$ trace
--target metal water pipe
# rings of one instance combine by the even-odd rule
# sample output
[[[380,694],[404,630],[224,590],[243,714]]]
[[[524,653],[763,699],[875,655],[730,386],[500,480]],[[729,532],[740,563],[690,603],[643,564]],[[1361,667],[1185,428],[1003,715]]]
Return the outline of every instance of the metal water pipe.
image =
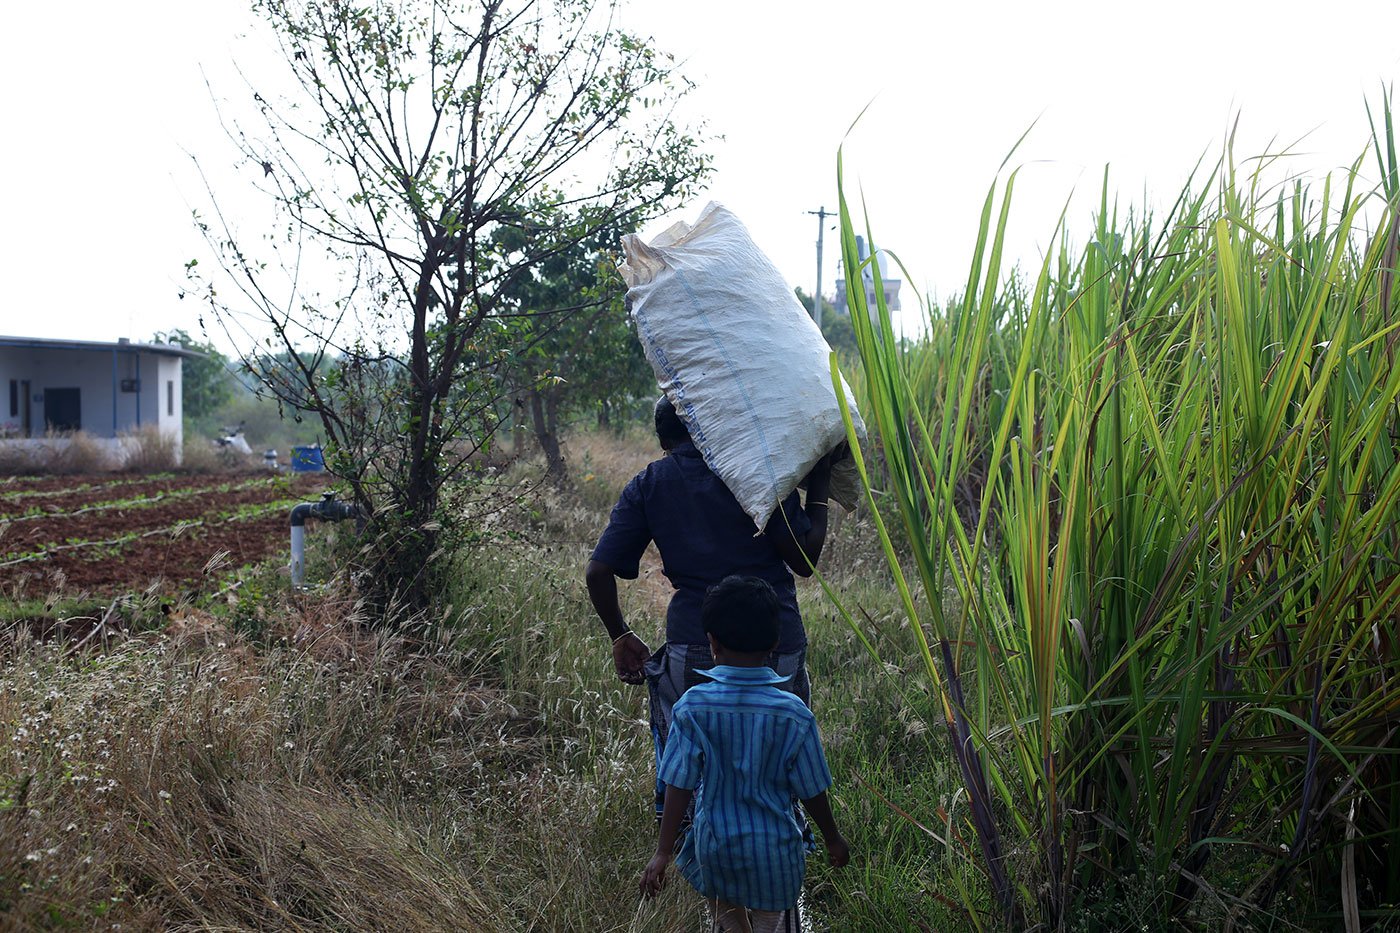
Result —
[[[309,518],[331,522],[360,517],[359,509],[355,503],[336,500],[334,492],[328,490],[322,494],[322,498],[316,502],[299,503],[290,512],[291,582],[294,588],[302,586],[304,582],[304,545],[305,521]]]

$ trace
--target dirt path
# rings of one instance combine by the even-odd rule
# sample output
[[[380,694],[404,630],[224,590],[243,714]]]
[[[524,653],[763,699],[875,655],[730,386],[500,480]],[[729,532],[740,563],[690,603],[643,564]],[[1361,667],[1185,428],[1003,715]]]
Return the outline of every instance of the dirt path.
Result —
[[[664,632],[666,613],[674,589],[662,571],[662,563],[654,545],[648,547],[640,563],[638,580],[623,585],[634,591],[628,598],[640,600],[640,608],[648,620],[655,620],[658,637]]]

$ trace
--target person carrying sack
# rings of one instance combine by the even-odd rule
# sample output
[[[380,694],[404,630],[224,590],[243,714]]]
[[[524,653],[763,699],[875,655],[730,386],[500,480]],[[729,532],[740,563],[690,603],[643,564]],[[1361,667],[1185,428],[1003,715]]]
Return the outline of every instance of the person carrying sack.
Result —
[[[657,438],[665,454],[634,477],[623,491],[586,567],[585,580],[592,604],[610,637],[615,671],[623,683],[648,685],[651,729],[658,767],[665,749],[674,705],[684,692],[702,681],[702,672],[715,663],[700,617],[707,590],[733,573],[761,578],[773,588],[778,601],[778,637],[768,658],[769,666],[785,679],[783,688],[810,705],[810,687],[805,662],[807,638],[798,607],[793,573],[806,578],[820,558],[827,534],[828,490],[832,456],[822,458],[808,475],[806,505],[801,504],[797,490],[788,495],[760,535],[727,486],[709,469],[666,396],[657,401],[654,414]],[[674,589],[667,611],[665,641],[654,653],[625,620],[618,597],[617,579],[637,579],[641,556],[655,540],[664,572]],[[664,807],[664,785],[657,780],[654,809],[659,820]]]

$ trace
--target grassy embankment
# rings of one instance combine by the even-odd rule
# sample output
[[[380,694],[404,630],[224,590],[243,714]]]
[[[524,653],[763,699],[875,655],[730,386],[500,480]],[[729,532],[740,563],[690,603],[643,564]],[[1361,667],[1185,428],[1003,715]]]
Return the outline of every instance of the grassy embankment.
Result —
[[[177,609],[160,630],[72,653],[71,644],[34,642],[17,629],[4,639],[0,692],[0,919],[14,928],[665,930],[695,925],[695,906],[682,882],[653,905],[638,901],[635,881],[654,840],[649,810],[650,755],[643,692],[618,684],[581,584],[581,566],[617,492],[651,453],[649,442],[583,437],[574,443],[578,488],[568,495],[542,494],[498,517],[492,544],[466,556],[440,610],[449,624],[391,639],[358,633],[352,607],[329,592],[288,600],[273,567],[221,601]],[[961,807],[939,749],[925,730],[927,692],[902,695],[896,668],[874,662],[811,582],[800,591],[813,642],[814,695],[837,781],[836,810],[857,852],[852,867],[836,875],[813,859],[810,888],[814,912],[832,929],[945,929],[959,925],[943,906],[948,877],[922,832],[892,812],[861,780],[932,829]],[[825,560],[835,586],[898,646],[902,640],[895,603],[868,524],[850,518],[835,532]],[[655,571],[624,589],[625,609],[641,632],[659,628],[666,586]]]

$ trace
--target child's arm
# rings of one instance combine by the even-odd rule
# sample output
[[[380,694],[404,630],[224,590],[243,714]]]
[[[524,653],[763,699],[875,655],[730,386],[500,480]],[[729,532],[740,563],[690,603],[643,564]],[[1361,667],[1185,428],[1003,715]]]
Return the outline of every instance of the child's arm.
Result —
[[[849,847],[847,842],[837,829],[826,792],[824,791],[815,796],[802,801],[805,810],[817,825],[822,835],[828,854],[830,864],[835,867],[842,867],[849,862]],[[667,806],[670,802],[670,788],[668,788]]]
[[[644,895],[655,896],[664,887],[666,868],[674,856],[676,840],[682,822],[694,794],[693,790],[681,788],[667,784],[656,853],[646,867],[641,882],[641,889]]]

